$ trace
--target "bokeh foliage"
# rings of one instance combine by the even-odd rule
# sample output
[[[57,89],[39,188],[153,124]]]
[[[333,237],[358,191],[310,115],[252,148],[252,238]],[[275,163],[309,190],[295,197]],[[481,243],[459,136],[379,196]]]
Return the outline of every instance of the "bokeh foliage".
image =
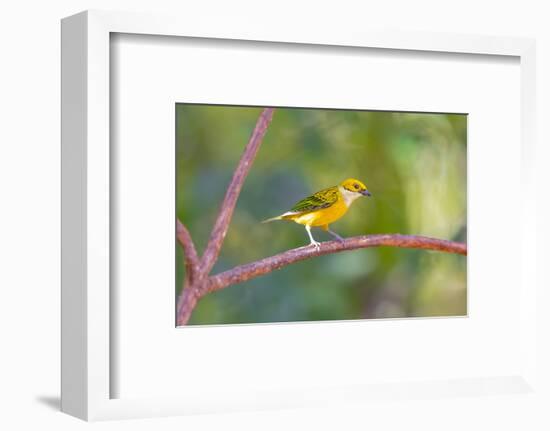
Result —
[[[467,116],[462,114],[442,114],[278,108],[240,196],[214,273],[306,244],[308,240],[304,227],[291,222],[258,223],[264,219],[285,212],[298,200],[320,189],[337,184],[347,177],[355,177],[366,183],[374,197],[357,200],[346,216],[330,227],[343,236],[377,233],[417,234],[466,242],[466,186]],[[427,251],[392,248],[373,248],[319,257],[295,264],[248,282],[232,286],[202,298],[192,315],[191,324],[210,324],[461,315],[466,315],[466,257]],[[177,215],[191,231],[199,252],[203,251],[229,181],[262,108],[177,104],[176,108],[177,198]],[[181,250],[178,246],[176,295],[180,292],[184,275]],[[323,232],[314,228],[315,239],[323,241],[330,238]]]

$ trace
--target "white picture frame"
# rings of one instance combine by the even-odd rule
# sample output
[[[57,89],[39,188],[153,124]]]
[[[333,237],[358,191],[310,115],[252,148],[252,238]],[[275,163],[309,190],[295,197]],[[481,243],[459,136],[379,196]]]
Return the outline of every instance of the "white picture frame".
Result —
[[[521,270],[521,343],[522,373],[496,379],[492,377],[466,378],[440,384],[403,382],[398,390],[406,400],[458,396],[465,393],[480,396],[489,393],[539,393],[540,369],[536,368],[537,319],[536,312],[537,281],[535,271],[536,254],[535,189],[533,185],[535,96],[535,42],[529,39],[447,34],[399,33],[391,31],[368,31],[332,34],[324,31],[317,33],[254,23],[248,28],[232,28],[231,24],[211,26],[191,18],[117,12],[88,11],[62,20],[62,411],[86,420],[98,420],[188,414],[199,412],[230,411],[257,408],[293,407],[303,405],[322,405],[335,397],[353,400],[392,399],[396,384],[377,384],[367,388],[317,388],[309,392],[288,388],[287,392],[268,393],[260,400],[253,394],[245,395],[237,402],[228,398],[226,402],[208,403],[208,397],[198,397],[192,401],[171,397],[113,399],[111,354],[117,347],[117,340],[111,333],[112,310],[110,304],[110,168],[109,158],[110,126],[110,36],[114,33],[322,45],[337,47],[362,47],[398,50],[510,56],[519,58],[521,71],[521,141],[522,164],[521,179],[522,193],[521,204],[522,263]]]

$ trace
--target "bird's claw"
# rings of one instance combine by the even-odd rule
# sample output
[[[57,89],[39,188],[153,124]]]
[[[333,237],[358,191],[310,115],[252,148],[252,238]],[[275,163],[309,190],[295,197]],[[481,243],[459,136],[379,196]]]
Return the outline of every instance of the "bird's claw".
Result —
[[[320,243],[316,241],[313,241],[309,244],[312,246],[317,250],[315,251],[319,251],[320,249]]]

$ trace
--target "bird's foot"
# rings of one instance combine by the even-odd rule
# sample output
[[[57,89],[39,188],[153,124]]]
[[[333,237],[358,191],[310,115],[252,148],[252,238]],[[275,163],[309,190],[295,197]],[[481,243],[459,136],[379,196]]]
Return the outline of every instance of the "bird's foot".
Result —
[[[333,236],[338,242],[342,243],[344,242],[344,238],[340,236],[337,234],[333,234]]]
[[[320,242],[318,242],[314,240],[312,240],[310,244],[310,246],[313,246],[316,250],[317,251],[321,250],[320,249]]]

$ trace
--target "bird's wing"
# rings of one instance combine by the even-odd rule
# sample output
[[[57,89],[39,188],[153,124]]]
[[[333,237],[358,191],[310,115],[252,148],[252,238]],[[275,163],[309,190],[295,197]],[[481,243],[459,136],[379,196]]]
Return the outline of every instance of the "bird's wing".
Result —
[[[320,191],[298,202],[291,208],[290,212],[294,213],[309,212],[329,207],[337,201],[339,196],[338,187],[334,186]]]

